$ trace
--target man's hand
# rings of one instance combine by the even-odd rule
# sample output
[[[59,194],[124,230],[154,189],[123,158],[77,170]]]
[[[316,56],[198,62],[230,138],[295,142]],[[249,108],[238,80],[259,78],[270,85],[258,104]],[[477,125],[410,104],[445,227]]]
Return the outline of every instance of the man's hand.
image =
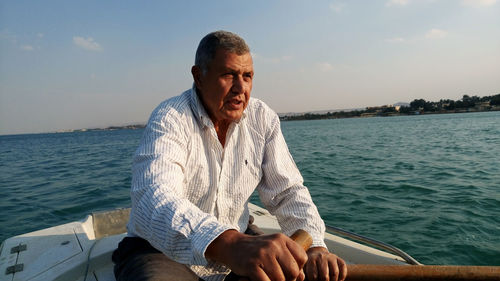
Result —
[[[346,279],[347,273],[347,267],[345,262],[334,254],[330,253],[326,248],[320,247],[314,247],[307,250],[308,260],[304,268],[308,281],[324,280],[327,281],[342,281]]]
[[[255,236],[251,236],[239,233],[235,230],[228,230],[223,233],[208,246],[205,255],[207,258],[226,265],[234,272],[240,276],[244,276],[253,281],[297,280],[298,281],[303,281],[305,277],[303,270],[302,270],[307,260],[307,254],[298,244],[283,234],[278,234]]]

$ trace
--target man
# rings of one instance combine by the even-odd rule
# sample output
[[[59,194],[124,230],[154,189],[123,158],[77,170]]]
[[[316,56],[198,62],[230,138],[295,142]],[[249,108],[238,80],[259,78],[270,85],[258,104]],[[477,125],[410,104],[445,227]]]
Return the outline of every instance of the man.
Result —
[[[160,104],[152,114],[133,162],[132,196],[132,211],[128,226],[129,236],[123,240],[114,256],[116,280],[222,280],[230,270],[251,280],[305,280],[344,280],[347,270],[344,261],[328,251],[323,241],[324,225],[287,147],[281,131],[278,116],[260,100],[250,98],[254,73],[252,59],[248,45],[237,35],[223,30],[208,34],[202,39],[198,47],[192,73],[194,80],[193,88]],[[276,215],[284,234],[253,236],[245,234],[249,219],[248,201],[255,188],[267,210]],[[287,236],[298,229],[303,229],[313,236],[313,246],[306,252]]]

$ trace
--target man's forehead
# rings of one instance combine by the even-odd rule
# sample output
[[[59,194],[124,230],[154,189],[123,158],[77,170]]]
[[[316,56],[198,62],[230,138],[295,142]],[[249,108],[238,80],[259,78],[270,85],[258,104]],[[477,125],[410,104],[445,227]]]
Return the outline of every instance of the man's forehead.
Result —
[[[249,52],[242,54],[236,54],[238,53],[227,51],[229,50],[219,49],[221,50],[216,53],[216,56],[214,62],[215,62],[229,68],[235,68],[233,67],[242,68],[249,68],[251,71],[253,68],[253,62],[251,54]]]

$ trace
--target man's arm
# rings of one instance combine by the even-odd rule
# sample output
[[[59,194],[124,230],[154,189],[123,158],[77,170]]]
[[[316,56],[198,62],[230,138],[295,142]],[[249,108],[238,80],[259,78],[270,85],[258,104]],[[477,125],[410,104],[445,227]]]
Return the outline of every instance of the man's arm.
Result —
[[[273,114],[270,128],[267,136],[262,166],[263,173],[263,177],[257,189],[261,200],[264,205],[269,212],[277,217],[278,221],[283,232],[289,236],[298,229],[302,229],[309,233],[313,239],[312,247],[325,247],[324,238],[325,226],[313,201],[308,190],[303,184],[303,179],[289,151],[281,130],[278,116]]]
[[[304,268],[308,280],[344,280],[347,273],[347,268],[344,261],[328,251],[323,240],[325,228],[324,223],[307,189],[303,184],[303,180],[289,152],[280,127],[279,118],[275,116],[273,126],[266,143],[263,165],[264,176],[258,189],[261,200],[268,210],[277,217],[279,223],[284,233],[288,235],[298,229],[306,230],[313,238],[313,245],[307,252],[308,260]]]
[[[164,253],[175,261],[186,264],[206,264],[204,253],[207,246],[220,234],[231,228],[219,223],[215,217],[204,212],[190,202],[184,195],[184,172],[187,155],[187,142],[182,125],[173,115],[163,118],[157,117],[153,114],[134,158],[131,196],[132,200],[132,210],[131,219],[128,226],[131,233],[147,240],[157,249]]]

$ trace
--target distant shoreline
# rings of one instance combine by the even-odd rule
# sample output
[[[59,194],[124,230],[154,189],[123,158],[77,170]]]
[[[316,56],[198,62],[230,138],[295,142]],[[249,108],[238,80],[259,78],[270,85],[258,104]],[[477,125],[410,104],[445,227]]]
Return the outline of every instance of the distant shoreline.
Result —
[[[484,112],[489,112],[500,111],[500,106],[499,106],[486,110],[477,110],[473,109],[467,110],[447,110],[434,112],[430,111],[417,111],[410,113],[391,113],[385,114],[380,112],[372,113],[359,113],[359,111],[356,111],[352,114],[343,111],[331,113],[321,114],[306,113],[292,116],[286,115],[280,116],[280,121],[290,121],[313,120],[338,119],[357,118],[385,117],[408,116],[430,115],[441,114],[473,113]]]
[[[333,113],[320,114],[306,113],[298,115],[291,116],[285,115],[279,117],[281,121],[315,120],[334,119],[359,118],[382,117],[407,116],[429,115],[432,114],[445,114],[464,113],[485,112],[496,111],[500,111],[500,106],[492,107],[487,110],[478,110],[474,109],[464,110],[451,110],[435,112],[425,111],[416,112],[412,113],[392,113],[385,115],[383,114],[377,115],[377,113],[373,114],[362,114],[358,116],[331,116],[337,113],[341,114],[346,112],[342,111]],[[58,131],[53,133],[79,132],[98,131],[104,131],[121,130],[128,129],[132,130],[139,129],[143,129],[147,126],[144,124],[137,124],[133,125],[117,126],[112,126],[104,128],[97,128],[81,129]]]
[[[107,131],[118,130],[129,129],[133,130],[138,129],[142,129],[146,127],[146,125],[144,124],[135,124],[133,125],[115,126],[111,126],[104,128],[91,128],[77,129],[61,130],[53,132],[51,133],[64,133],[79,132],[98,131]]]
[[[464,95],[462,99],[455,101],[447,99],[436,102],[425,101],[424,99],[416,99],[410,103],[399,103],[402,105],[387,105],[372,107],[366,107],[363,111],[362,109],[344,110],[332,110],[325,113],[316,113],[312,112],[300,113],[283,113],[278,115],[281,121],[312,120],[334,119],[355,118],[382,117],[405,116],[410,116],[436,114],[468,113],[479,112],[500,111],[500,94],[481,97]],[[24,133],[27,134],[37,134],[66,133],[96,131],[107,131],[128,129],[132,130],[145,128],[147,124],[131,124],[133,125],[115,126],[111,126],[103,128],[94,128],[74,129],[60,130],[51,132],[33,133]],[[0,135],[0,136],[17,135],[17,134]]]
[[[328,114],[315,114],[309,113],[299,114],[292,116],[286,115],[280,116],[280,121],[294,121],[317,120],[338,119],[359,118],[382,117],[407,116],[434,115],[433,114],[473,113],[482,112],[489,112],[500,111],[500,107],[496,107],[489,110],[478,111],[472,110],[468,111],[460,110],[451,111],[429,112],[422,112],[411,114],[402,114],[376,115],[354,116],[328,116]],[[104,128],[94,128],[72,129],[49,132],[29,133],[0,135],[0,137],[7,136],[23,135],[38,134],[49,134],[72,133],[85,132],[100,131],[127,130],[145,129],[146,125],[144,124],[133,124],[135,125],[115,126],[111,126]],[[337,113],[345,113],[341,111]]]
[[[374,107],[368,107],[364,110],[337,111],[324,113],[310,113],[286,115],[281,115],[279,119],[283,121],[306,120],[335,119],[344,118],[382,117],[419,115],[436,114],[464,113],[477,112],[500,111],[500,94],[481,97],[464,95],[462,99],[456,101],[447,99],[436,102],[425,101],[424,99],[416,99],[410,103],[405,105],[386,105]]]

